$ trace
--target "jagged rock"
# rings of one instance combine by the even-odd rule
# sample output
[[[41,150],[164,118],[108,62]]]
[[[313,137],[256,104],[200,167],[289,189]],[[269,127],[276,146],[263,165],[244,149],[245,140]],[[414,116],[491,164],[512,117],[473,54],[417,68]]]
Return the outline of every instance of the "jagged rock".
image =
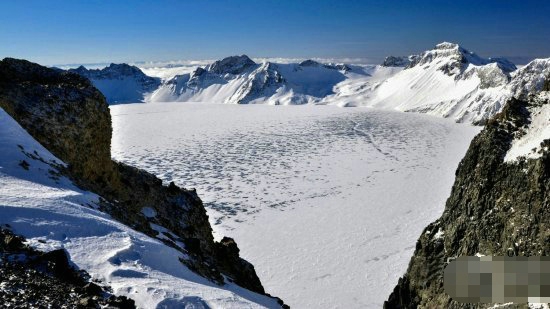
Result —
[[[531,121],[534,111],[550,103],[547,95],[539,97],[531,95],[525,101],[513,98],[508,101],[502,111],[489,121],[483,130],[472,142],[456,173],[456,179],[442,216],[425,228],[417,242],[415,251],[406,272],[383,307],[388,308],[489,308],[492,304],[463,304],[452,300],[443,290],[443,270],[450,260],[459,256],[472,256],[478,254],[496,256],[510,255],[531,256],[550,255],[550,148],[542,147],[537,157],[528,159],[519,157],[515,162],[504,161],[514,139],[522,135],[525,128]],[[509,306],[511,307],[527,308],[526,304]],[[542,82],[539,89],[545,89]]]
[[[111,121],[108,107],[102,94],[86,79],[73,73],[55,71],[24,60],[6,58],[0,62],[0,106],[25,128],[32,136],[59,158],[69,164],[72,172],[75,177],[95,182],[108,182],[112,181],[113,167],[110,156]]]
[[[246,55],[242,55],[240,56],[233,56],[222,59],[215,62],[207,66],[206,70],[212,73],[217,74],[232,74],[234,75],[241,74],[248,69],[256,65],[257,64]]]
[[[300,67],[323,67],[328,69],[342,71],[347,72],[352,70],[348,65],[344,64],[333,64],[335,63],[322,64],[316,61],[310,59],[302,61],[297,65]]]
[[[101,209],[125,224],[152,237],[160,236],[151,227],[152,222],[169,230],[174,241],[167,241],[165,237],[158,237],[162,242],[187,254],[189,258],[181,261],[191,269],[220,285],[224,282],[222,274],[225,270],[231,270],[229,276],[241,278],[239,282],[256,292],[265,293],[251,265],[237,256],[231,254],[231,259],[218,260],[219,245],[214,242],[206,211],[196,192],[182,189],[173,184],[163,186],[162,181],[153,175],[133,167],[112,161],[110,156],[111,128],[110,114],[105,98],[88,80],[74,73],[49,69],[27,61],[7,58],[0,62],[0,106],[49,151],[69,166],[57,166],[78,185],[101,196]],[[154,210],[155,216],[147,217],[141,212],[146,207]],[[176,246],[176,241],[183,243],[186,247]],[[233,267],[227,263],[236,263]],[[242,63],[247,64],[246,58]]]
[[[216,244],[216,256],[223,273],[229,276],[236,283],[244,287],[254,291],[261,291],[261,293],[265,293],[260,281],[255,272],[253,265],[239,257],[239,249],[236,243],[232,238],[224,237],[220,242]]]
[[[0,286],[0,303],[7,308],[95,308],[104,308],[108,307],[125,309],[135,308],[134,301],[125,297],[114,296],[109,293],[110,287],[102,287],[94,283],[88,282],[90,276],[84,271],[75,269],[71,266],[64,250],[56,250],[46,253],[35,250],[24,244],[24,238],[13,234],[9,229],[0,226],[0,278],[2,278]]]
[[[279,72],[277,66],[267,61],[251,74],[251,76],[243,87],[239,88],[229,100],[242,104],[246,104],[257,98],[275,93],[278,88],[285,84],[285,80]]]
[[[382,64],[382,66],[387,67],[404,67],[408,65],[411,62],[408,57],[401,57],[389,56],[385,58]]]

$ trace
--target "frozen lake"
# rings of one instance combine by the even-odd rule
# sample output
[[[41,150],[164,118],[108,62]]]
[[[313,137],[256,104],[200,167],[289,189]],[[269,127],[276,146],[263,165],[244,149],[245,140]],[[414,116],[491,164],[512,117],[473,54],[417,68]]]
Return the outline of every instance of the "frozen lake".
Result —
[[[331,106],[226,105],[198,103],[137,103],[111,106],[114,129],[112,151],[114,159],[148,170],[168,182],[173,181],[180,186],[197,189],[206,206],[216,234],[234,237],[241,249],[241,255],[255,265],[258,274],[268,292],[281,298],[293,308],[379,308],[406,269],[416,241],[423,227],[440,216],[454,179],[454,171],[478,128],[424,115],[360,108],[342,108]]]

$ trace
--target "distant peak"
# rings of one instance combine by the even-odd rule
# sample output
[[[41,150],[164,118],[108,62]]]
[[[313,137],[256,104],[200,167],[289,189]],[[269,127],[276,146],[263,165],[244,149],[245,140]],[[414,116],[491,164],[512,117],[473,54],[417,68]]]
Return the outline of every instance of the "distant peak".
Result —
[[[304,61],[303,60],[300,64],[299,62],[299,66],[307,67],[308,66],[316,66],[320,65],[320,63],[316,61],[309,59]]]
[[[435,49],[441,50],[446,49],[459,49],[461,48],[459,44],[454,43],[450,42],[444,42],[437,44],[435,47]]]
[[[398,56],[389,56],[384,59],[382,66],[387,67],[403,67],[407,66],[410,62],[410,57]]]
[[[228,74],[226,73],[235,74],[239,74],[243,72],[247,69],[257,64],[246,55],[241,55],[239,56],[233,56],[227,57],[221,60],[216,61],[208,66],[207,69],[210,72],[218,74]]]
[[[449,42],[443,42],[436,45],[434,49],[428,50],[419,55],[413,59],[409,58],[412,62],[406,68],[411,68],[420,65],[428,65],[434,63],[438,65],[441,71],[448,75],[454,75],[461,74],[466,68],[470,64],[477,66],[481,66],[494,63],[503,71],[507,73],[515,70],[517,68],[509,61],[502,58],[482,58],[473,52],[469,51],[458,44]]]

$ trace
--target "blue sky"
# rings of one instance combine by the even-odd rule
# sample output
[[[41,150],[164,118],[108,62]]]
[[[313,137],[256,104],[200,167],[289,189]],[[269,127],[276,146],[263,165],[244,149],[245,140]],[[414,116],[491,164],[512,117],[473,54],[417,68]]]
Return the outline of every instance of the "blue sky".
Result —
[[[517,62],[537,57],[550,57],[550,1],[513,1],[509,0],[489,1],[448,1],[444,0],[400,1],[251,0],[135,1],[28,1],[1,1],[0,6],[0,58],[7,57],[23,58],[46,65],[79,63],[157,61],[192,59],[215,59],[235,54],[246,54],[252,57],[329,58],[364,58],[380,61],[386,55],[406,55],[423,51],[442,41],[457,42],[483,56],[506,56]]]

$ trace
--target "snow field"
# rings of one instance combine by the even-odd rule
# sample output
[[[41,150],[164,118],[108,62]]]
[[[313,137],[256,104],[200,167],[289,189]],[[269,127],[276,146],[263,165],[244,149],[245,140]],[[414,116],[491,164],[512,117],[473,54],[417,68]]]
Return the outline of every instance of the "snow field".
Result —
[[[112,148],[114,158],[143,168],[159,176],[166,182],[173,181],[184,187],[195,187],[205,203],[216,234],[235,238],[244,257],[253,263],[267,291],[280,297],[293,308],[379,308],[405,270],[421,230],[440,215],[454,179],[454,172],[470,141],[480,128],[424,115],[379,110],[368,108],[341,108],[334,106],[295,106],[237,105],[191,103],[153,103],[111,106],[114,129]]]

